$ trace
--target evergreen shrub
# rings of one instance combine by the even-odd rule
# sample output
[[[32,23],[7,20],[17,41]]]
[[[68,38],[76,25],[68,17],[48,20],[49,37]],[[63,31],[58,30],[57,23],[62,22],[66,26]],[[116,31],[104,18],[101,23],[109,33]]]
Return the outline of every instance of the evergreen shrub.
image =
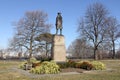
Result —
[[[93,69],[96,70],[105,70],[106,69],[106,65],[103,63],[99,61],[92,61]]]
[[[55,74],[60,72],[60,68],[59,67],[56,63],[52,61],[48,62],[49,61],[45,61],[40,64],[42,65],[35,67],[37,68],[33,68],[29,71],[32,73],[39,74]]]

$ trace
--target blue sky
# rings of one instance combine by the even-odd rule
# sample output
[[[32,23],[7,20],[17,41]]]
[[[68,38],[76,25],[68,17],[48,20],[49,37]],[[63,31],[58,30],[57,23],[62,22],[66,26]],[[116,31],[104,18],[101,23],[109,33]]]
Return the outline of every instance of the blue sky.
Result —
[[[17,21],[25,15],[23,14],[27,11],[40,10],[42,10],[48,14],[48,22],[52,24],[53,26],[52,30],[51,31],[54,35],[55,31],[55,20],[57,13],[57,12],[61,12],[63,17],[63,34],[65,37],[66,47],[68,47],[72,41],[76,38],[77,38],[76,27],[77,29],[77,20],[82,17],[83,17],[86,10],[87,6],[96,2],[100,2],[109,10],[110,14],[111,15],[115,17],[120,21],[120,0],[0,0],[0,48],[7,48],[9,41],[9,40],[14,34],[14,29],[13,22]]]

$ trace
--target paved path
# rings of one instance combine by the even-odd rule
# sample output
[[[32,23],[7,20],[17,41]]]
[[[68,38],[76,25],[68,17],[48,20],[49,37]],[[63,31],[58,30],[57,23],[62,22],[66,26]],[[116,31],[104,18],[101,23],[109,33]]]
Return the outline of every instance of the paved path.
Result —
[[[7,71],[12,71],[10,70],[15,71],[16,71],[28,77],[33,78],[45,77],[49,76],[48,77],[58,76],[65,75],[69,75],[78,74],[78,75],[82,73],[76,72],[68,72],[56,74],[35,74],[29,73],[28,69],[27,71],[20,69],[16,67],[14,67],[9,70]],[[96,71],[97,70],[93,71],[95,70],[91,71],[83,71],[83,73],[87,73],[94,74],[92,73],[97,74],[95,73],[99,71],[98,70]],[[114,70],[109,69],[111,70],[102,70],[105,71],[109,71],[109,72]],[[1,71],[0,70],[0,72],[1,72]]]
[[[75,72],[68,72],[64,73],[52,74],[35,74],[29,73],[28,69],[27,71],[19,69],[15,67],[11,69],[14,71],[16,71],[22,74],[31,78],[37,78],[41,77],[50,76],[50,77],[54,76],[67,75],[79,74],[81,73]]]

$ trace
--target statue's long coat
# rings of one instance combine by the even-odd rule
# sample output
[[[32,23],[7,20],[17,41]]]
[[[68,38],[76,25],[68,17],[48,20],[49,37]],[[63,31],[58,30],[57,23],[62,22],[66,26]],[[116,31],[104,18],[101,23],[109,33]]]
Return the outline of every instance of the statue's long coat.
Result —
[[[62,16],[60,15],[59,14],[56,18],[56,29],[62,29]]]

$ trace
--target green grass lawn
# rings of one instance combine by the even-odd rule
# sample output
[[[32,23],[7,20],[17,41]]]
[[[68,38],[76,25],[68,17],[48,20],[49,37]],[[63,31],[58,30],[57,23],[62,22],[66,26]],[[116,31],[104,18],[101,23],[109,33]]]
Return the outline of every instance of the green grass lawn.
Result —
[[[119,80],[120,78],[120,60],[101,60],[101,62],[105,63],[107,67],[107,70],[90,71],[88,71],[83,73],[77,74],[72,74],[62,75],[58,74],[52,75],[42,75],[28,74],[28,75],[25,73],[24,72],[27,72],[25,71],[22,73],[23,72],[19,72],[24,70],[16,70],[19,64],[22,62],[14,61],[0,61],[0,80]],[[15,67],[16,69],[14,69]]]

